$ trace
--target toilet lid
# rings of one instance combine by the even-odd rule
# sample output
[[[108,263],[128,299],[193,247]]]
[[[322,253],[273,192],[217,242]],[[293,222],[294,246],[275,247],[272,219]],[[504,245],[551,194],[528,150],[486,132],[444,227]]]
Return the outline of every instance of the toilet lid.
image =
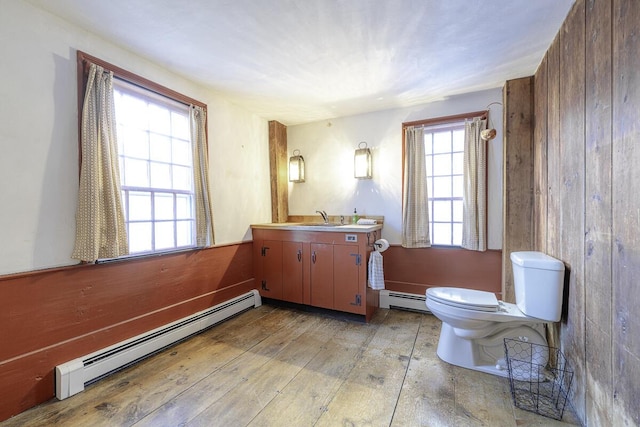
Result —
[[[498,311],[499,307],[499,303],[495,295],[490,292],[460,288],[456,288],[442,287],[440,288],[431,288],[427,289],[427,297],[444,304],[466,309],[479,311],[494,312]]]

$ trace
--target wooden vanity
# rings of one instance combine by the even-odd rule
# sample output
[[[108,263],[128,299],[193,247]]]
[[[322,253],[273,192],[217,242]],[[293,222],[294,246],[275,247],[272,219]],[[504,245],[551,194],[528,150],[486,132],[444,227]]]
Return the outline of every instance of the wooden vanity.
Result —
[[[268,298],[362,315],[369,321],[379,306],[379,292],[367,287],[367,263],[375,241],[381,237],[382,225],[347,225],[337,226],[307,225],[300,223],[252,224],[254,272],[258,289],[262,297]]]

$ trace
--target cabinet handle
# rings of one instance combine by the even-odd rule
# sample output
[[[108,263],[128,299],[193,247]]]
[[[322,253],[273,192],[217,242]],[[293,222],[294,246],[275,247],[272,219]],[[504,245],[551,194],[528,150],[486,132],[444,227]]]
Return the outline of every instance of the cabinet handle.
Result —
[[[298,262],[301,262],[302,251],[299,249],[297,252],[297,256]]]
[[[355,265],[359,266],[360,264],[361,266],[361,255],[356,253],[357,254],[352,253],[351,256],[355,257]]]
[[[312,261],[315,265],[316,261],[316,253],[314,250],[312,253]]]

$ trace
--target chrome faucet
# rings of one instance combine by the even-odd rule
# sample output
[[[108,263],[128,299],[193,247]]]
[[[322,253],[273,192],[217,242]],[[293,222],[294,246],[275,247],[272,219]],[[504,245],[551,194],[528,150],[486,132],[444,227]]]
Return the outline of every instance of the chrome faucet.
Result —
[[[316,210],[316,213],[319,213],[322,217],[325,224],[328,224],[328,216],[326,212],[324,211],[322,211]]]

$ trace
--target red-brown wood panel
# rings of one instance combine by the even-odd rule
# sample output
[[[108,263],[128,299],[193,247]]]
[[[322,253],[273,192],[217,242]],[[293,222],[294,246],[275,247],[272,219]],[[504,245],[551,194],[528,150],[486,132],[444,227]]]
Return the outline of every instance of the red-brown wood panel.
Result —
[[[363,262],[364,256],[360,254],[358,246],[354,245],[334,245],[334,308],[337,310],[359,314],[366,314],[366,307],[364,303],[364,289],[359,288],[361,281],[359,277],[360,264],[358,261]],[[359,295],[360,302],[358,305],[357,299]]]
[[[55,366],[207,308],[255,288],[253,279],[251,242],[188,252],[94,265],[85,265],[0,277],[0,388],[0,420],[25,410],[52,397],[54,392],[53,370]]]
[[[451,286],[489,291],[501,296],[501,288],[502,251],[493,250],[483,252],[471,251],[459,248],[434,247],[421,249],[409,249],[393,244],[388,250],[383,253],[384,264],[385,286],[389,290],[419,294],[424,294],[429,287],[444,286]]]

